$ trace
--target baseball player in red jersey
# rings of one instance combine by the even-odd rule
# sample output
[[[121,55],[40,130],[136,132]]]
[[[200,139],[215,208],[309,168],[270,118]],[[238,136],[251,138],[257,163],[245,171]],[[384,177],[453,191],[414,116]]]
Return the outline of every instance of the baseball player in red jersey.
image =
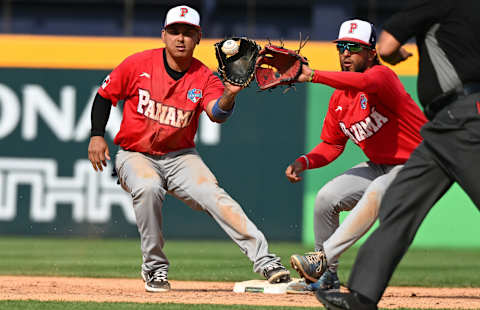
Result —
[[[164,242],[162,230],[162,208],[166,193],[176,197],[194,209],[203,211],[212,216],[253,263],[254,271],[263,274],[270,283],[290,281],[290,275],[276,255],[269,253],[267,241],[262,233],[246,215],[238,203],[231,198],[219,185],[215,177],[199,156],[195,148],[194,137],[197,130],[200,115],[204,110],[212,121],[221,123],[227,120],[233,110],[235,97],[242,88],[228,83],[223,84],[205,65],[193,57],[194,49],[201,39],[200,16],[193,8],[182,5],[170,9],[166,16],[162,37],[165,47],[141,52],[128,57],[107,76],[99,89],[92,108],[92,133],[88,151],[94,170],[103,170],[102,166],[106,166],[106,159],[110,159],[108,146],[103,137],[111,106],[116,106],[118,101],[124,100],[123,117],[119,131],[113,142],[120,146],[115,162],[120,184],[132,196],[135,215],[140,236],[143,261],[141,274],[148,292],[168,291],[170,287],[167,277],[169,262],[163,250]]]
[[[329,182],[319,190],[315,202],[314,216],[315,252],[304,255],[292,255],[291,264],[310,284],[303,282],[292,282],[288,288],[289,293],[310,290],[339,290],[340,284],[337,274],[338,259],[341,254],[365,234],[377,219],[380,202],[385,191],[412,152],[422,140],[419,131],[426,119],[420,109],[407,92],[394,72],[379,63],[375,49],[376,40],[374,26],[366,21],[358,20],[348,20],[341,25],[338,39],[334,41],[337,45],[342,72],[331,72],[312,70],[305,64],[299,82],[321,83],[336,88],[330,100],[321,135],[322,142],[307,154],[300,157],[286,168],[286,177],[294,184],[302,179],[300,175],[304,170],[322,167],[333,161],[343,152],[346,142],[350,140],[363,150],[369,161],[360,163]],[[339,212],[352,210],[340,226],[339,224]]]

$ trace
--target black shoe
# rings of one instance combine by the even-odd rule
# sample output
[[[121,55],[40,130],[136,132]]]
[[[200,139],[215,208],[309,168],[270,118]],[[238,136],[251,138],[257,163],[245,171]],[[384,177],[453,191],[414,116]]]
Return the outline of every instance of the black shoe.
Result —
[[[262,273],[269,283],[275,284],[276,283],[287,283],[291,281],[290,274],[290,272],[280,263],[274,262],[276,263],[271,263],[264,267]]]
[[[149,273],[142,271],[141,274],[142,278],[145,283],[145,290],[148,292],[165,292],[170,291],[171,288],[167,278],[167,274],[166,271],[158,270],[157,271],[149,272]]]
[[[378,309],[376,304],[367,298],[355,292],[346,293],[332,292],[328,292],[320,290],[315,292],[316,298],[324,305],[327,310],[376,310]]]

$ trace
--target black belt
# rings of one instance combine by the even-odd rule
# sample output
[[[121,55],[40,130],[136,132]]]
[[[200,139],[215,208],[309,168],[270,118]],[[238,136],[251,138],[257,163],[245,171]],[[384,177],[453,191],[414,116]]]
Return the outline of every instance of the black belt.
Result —
[[[439,111],[450,104],[454,102],[458,99],[462,97],[468,96],[475,93],[480,93],[480,83],[476,82],[469,83],[465,83],[462,89],[458,90],[453,90],[442,94],[433,99],[431,103],[425,107],[424,112],[428,119],[432,120]]]

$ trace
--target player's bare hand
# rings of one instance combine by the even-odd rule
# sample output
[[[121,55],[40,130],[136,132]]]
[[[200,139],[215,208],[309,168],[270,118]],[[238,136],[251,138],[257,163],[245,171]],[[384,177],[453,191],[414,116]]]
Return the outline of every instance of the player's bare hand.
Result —
[[[296,161],[295,161],[286,168],[285,174],[288,180],[292,183],[296,183],[302,180],[303,179],[300,175],[304,170],[303,166],[300,162]]]
[[[405,48],[401,47],[398,51],[399,57],[395,63],[391,63],[394,64],[396,64],[406,60],[407,59],[412,56],[413,56],[413,54],[407,51]]]
[[[226,89],[226,90],[234,95],[238,94],[243,88],[242,86],[239,86],[231,84],[225,80],[224,85]]]
[[[108,166],[106,161],[111,159],[109,155],[109,149],[107,144],[105,140],[102,136],[94,136],[90,138],[90,142],[88,148],[88,157],[95,171],[103,171],[103,167]]]
[[[395,65],[406,60],[413,55],[412,53],[408,52],[405,48],[401,47],[395,52],[390,55],[383,55],[382,60],[392,65]]]
[[[313,72],[313,68],[312,70],[307,64],[302,64],[302,71],[299,77],[298,76],[298,81],[301,82],[306,82],[310,81],[312,72]]]

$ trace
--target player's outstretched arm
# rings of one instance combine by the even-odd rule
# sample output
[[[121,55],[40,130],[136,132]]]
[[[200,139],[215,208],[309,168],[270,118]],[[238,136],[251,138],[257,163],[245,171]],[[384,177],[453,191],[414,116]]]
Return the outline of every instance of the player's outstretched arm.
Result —
[[[88,150],[88,157],[95,171],[103,171],[103,166],[107,166],[106,159],[110,160],[109,151],[108,145],[105,140],[103,136],[92,136],[89,143]]]
[[[307,64],[302,64],[302,71],[299,77],[298,78],[298,82],[311,82],[313,78],[314,70],[310,68]]]
[[[207,106],[206,112],[211,120],[218,123],[222,123],[226,121],[233,111],[233,109],[235,102],[235,96],[244,88],[240,86],[233,85],[225,81],[225,84],[224,92],[220,98],[210,101]]]
[[[234,97],[245,87],[234,85],[226,81],[224,83],[225,90],[224,92],[224,96],[226,92],[234,96]]]

